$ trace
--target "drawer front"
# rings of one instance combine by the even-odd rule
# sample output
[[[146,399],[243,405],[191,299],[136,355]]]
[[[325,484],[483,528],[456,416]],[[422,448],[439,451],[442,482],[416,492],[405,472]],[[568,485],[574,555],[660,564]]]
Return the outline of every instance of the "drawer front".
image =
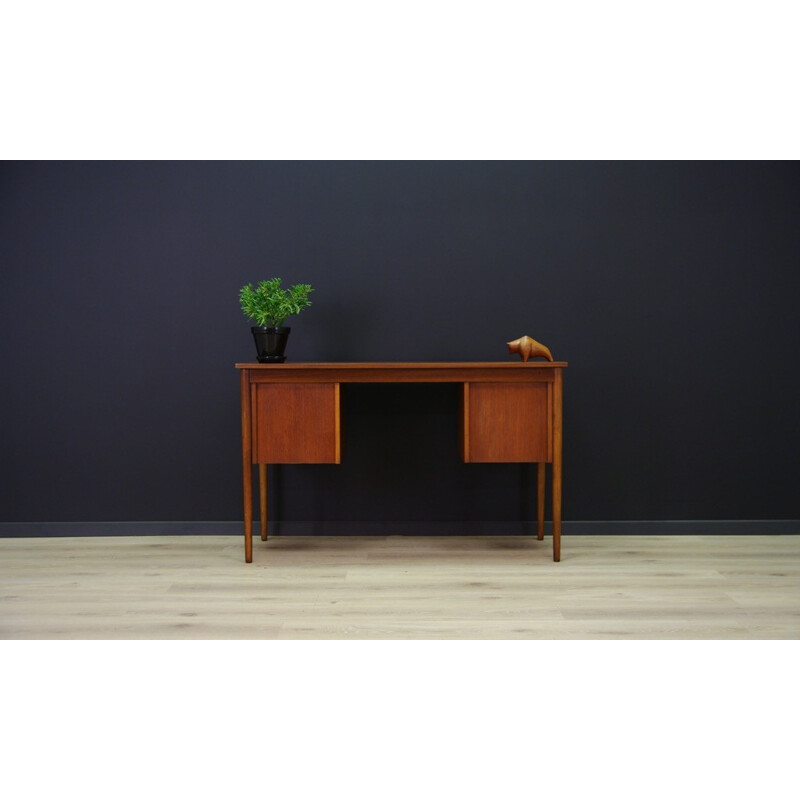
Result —
[[[251,385],[253,463],[274,464],[289,463],[340,463],[340,419],[338,383],[259,383]]]
[[[462,437],[462,451],[465,462],[552,462],[552,382],[534,382],[530,383],[469,383],[464,386]]]

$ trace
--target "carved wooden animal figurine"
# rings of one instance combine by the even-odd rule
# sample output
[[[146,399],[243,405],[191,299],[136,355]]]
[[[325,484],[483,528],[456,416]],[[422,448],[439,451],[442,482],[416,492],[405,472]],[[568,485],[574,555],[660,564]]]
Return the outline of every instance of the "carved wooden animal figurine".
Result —
[[[547,347],[528,336],[524,336],[513,341],[507,343],[509,353],[519,353],[524,363],[528,361],[529,357],[533,357],[542,356],[551,362],[554,360],[550,351]]]

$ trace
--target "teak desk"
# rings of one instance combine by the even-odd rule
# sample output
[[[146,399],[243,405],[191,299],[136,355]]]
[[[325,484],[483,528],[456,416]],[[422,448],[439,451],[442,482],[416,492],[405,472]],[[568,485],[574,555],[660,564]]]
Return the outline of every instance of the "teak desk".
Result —
[[[459,454],[465,462],[537,462],[538,540],[544,536],[545,463],[552,464],[553,559],[560,561],[562,433],[562,373],[568,362],[495,362],[389,363],[348,363],[236,364],[241,376],[241,403],[245,562],[252,562],[252,466],[259,464],[261,539],[267,541],[267,464],[341,463],[340,384],[345,383],[461,383]]]

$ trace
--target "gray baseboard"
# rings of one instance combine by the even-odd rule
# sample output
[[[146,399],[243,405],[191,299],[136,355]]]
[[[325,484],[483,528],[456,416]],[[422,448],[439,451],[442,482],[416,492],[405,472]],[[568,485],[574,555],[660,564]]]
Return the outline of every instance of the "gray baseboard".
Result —
[[[274,535],[355,535],[376,536],[399,535],[535,535],[536,522],[483,521],[453,522],[449,521],[413,522],[270,521],[270,533]],[[562,523],[562,534],[567,535],[717,535],[800,534],[800,520],[567,520]],[[0,538],[155,535],[242,535],[242,521],[124,521],[120,522],[12,522],[0,523]],[[259,536],[258,523],[254,527],[254,535]],[[550,534],[551,526],[547,522],[546,531]]]

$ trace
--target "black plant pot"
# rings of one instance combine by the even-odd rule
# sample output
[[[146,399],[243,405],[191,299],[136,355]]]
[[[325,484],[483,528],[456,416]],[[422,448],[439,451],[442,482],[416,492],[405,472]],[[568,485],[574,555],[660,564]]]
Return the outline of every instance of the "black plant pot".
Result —
[[[283,363],[286,359],[284,352],[291,327],[250,327],[254,338],[257,352],[257,362],[262,363]]]

